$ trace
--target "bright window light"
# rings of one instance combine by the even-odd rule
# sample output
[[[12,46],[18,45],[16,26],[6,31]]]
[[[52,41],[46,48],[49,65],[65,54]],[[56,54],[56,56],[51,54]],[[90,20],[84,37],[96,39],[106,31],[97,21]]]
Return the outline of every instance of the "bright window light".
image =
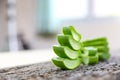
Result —
[[[55,8],[54,6],[55,11],[55,15],[57,18],[64,19],[71,19],[82,18],[86,17],[87,13],[87,0],[54,0]]]
[[[92,1],[94,2],[94,15],[97,17],[109,17],[116,16],[120,16],[120,0],[96,0]]]

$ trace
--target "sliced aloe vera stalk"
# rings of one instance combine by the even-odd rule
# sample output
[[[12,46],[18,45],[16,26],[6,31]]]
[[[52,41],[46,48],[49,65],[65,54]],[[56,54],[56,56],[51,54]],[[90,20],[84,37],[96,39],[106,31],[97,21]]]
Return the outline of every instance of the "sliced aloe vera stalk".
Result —
[[[110,57],[111,56],[110,53],[100,52],[102,53],[98,53],[99,57],[99,60],[108,60]]]
[[[108,44],[108,42],[102,41],[96,41],[94,42],[88,42],[90,43],[86,42],[88,43],[84,42],[83,41],[83,45],[86,46],[107,46]]]
[[[81,53],[80,51],[75,51],[66,46],[53,46],[53,49],[57,56],[58,55],[60,57],[64,58],[75,59],[79,57]]]
[[[98,54],[94,55],[96,56],[91,56],[83,55],[82,58],[83,63],[87,65],[97,64],[99,60]]]
[[[98,52],[109,52],[109,50],[108,46],[95,46],[96,49],[97,47]]]
[[[63,27],[63,34],[66,35],[72,35],[73,37],[76,41],[80,41],[81,37],[81,35],[77,32],[73,26],[69,26],[67,27]]]
[[[105,37],[100,37],[102,38],[98,38],[89,40],[83,41],[84,46],[104,46],[108,45],[107,38]]]
[[[73,39],[73,37],[69,35],[58,35],[57,37],[58,41],[61,46],[67,46],[73,49],[74,50],[80,50],[82,47],[82,43],[79,42]]]
[[[52,61],[54,64],[55,65],[58,67],[60,67],[62,69],[74,69],[78,67],[81,63],[82,62],[80,58],[79,58],[72,60],[64,58],[56,57],[57,58],[52,58]]]
[[[107,38],[105,37],[100,37],[102,38],[97,38],[84,41],[84,43],[88,43],[101,41],[103,42],[107,42]]]
[[[95,56],[97,53],[97,48],[93,47],[85,47],[84,50],[84,54],[88,55],[89,56]]]

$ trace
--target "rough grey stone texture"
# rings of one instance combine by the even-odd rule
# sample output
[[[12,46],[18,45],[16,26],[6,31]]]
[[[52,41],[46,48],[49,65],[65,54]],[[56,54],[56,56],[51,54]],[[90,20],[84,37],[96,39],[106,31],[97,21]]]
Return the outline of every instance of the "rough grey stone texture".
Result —
[[[62,70],[58,68],[57,68],[50,62],[41,63],[35,64],[24,66],[20,66],[11,68],[1,69],[0,72],[0,80],[120,80],[120,59],[116,57],[113,57],[108,60],[109,61],[103,62],[99,62],[99,64],[87,66],[86,65],[82,65],[78,68],[74,70]]]

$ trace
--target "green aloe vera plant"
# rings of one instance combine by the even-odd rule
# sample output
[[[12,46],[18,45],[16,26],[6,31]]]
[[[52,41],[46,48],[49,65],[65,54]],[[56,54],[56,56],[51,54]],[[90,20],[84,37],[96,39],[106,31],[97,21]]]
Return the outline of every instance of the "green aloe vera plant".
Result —
[[[64,33],[62,34],[57,35],[57,39],[59,44],[58,46],[53,46],[53,50],[58,57],[54,58],[52,58],[52,60],[53,64],[62,69],[74,69],[80,66],[81,62],[82,63],[86,65],[91,65],[96,64],[100,61],[98,60],[104,60],[104,61],[109,59],[110,57],[108,42],[106,37],[104,37],[88,40],[81,42],[81,34],[80,34],[75,30],[74,26],[69,26],[67,27],[63,27],[62,32]]]

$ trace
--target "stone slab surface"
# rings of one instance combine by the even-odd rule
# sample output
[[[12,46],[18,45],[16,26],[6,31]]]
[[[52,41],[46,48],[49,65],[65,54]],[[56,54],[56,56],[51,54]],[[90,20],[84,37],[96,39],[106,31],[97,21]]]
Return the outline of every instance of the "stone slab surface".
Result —
[[[74,70],[62,70],[58,68],[55,67],[51,62],[47,62],[34,64],[24,66],[20,66],[9,68],[1,69],[0,72],[0,80],[120,80],[120,58],[116,57],[111,57],[108,61],[104,62],[99,62],[99,64],[87,66],[88,65],[82,65],[76,69]]]

